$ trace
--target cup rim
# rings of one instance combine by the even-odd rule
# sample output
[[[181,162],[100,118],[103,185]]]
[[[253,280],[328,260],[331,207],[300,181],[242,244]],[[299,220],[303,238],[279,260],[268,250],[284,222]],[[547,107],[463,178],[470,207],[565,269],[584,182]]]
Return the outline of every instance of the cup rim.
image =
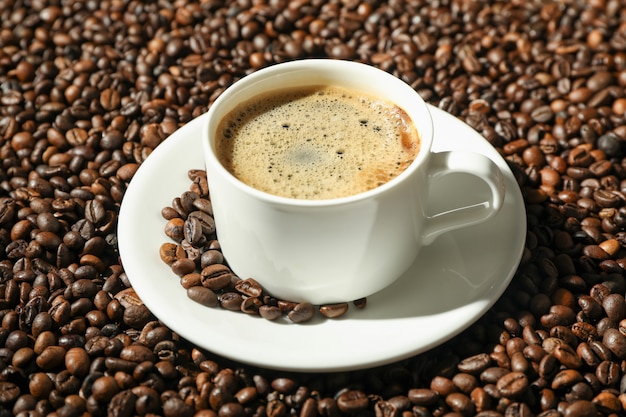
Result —
[[[363,201],[389,192],[404,182],[415,173],[426,160],[431,148],[434,128],[431,114],[423,98],[409,85],[392,74],[371,65],[353,61],[324,58],[311,58],[274,64],[256,71],[236,81],[220,94],[210,107],[208,111],[208,119],[203,128],[203,145],[206,164],[211,164],[214,169],[232,185],[255,198],[275,205],[297,207],[335,207]],[[414,99],[413,105],[420,108],[414,111],[410,111],[402,107],[409,115],[413,114],[417,111],[424,112],[417,129],[420,140],[420,149],[416,157],[410,165],[396,177],[385,183],[372,189],[348,196],[334,198],[309,200],[286,197],[259,190],[238,179],[223,166],[215,154],[213,145],[210,135],[209,128],[217,110],[225,102],[231,99],[239,90],[260,82],[272,76],[279,76],[285,72],[314,71],[336,71],[348,68],[384,78],[403,90]],[[304,85],[313,85],[320,84],[312,82]]]

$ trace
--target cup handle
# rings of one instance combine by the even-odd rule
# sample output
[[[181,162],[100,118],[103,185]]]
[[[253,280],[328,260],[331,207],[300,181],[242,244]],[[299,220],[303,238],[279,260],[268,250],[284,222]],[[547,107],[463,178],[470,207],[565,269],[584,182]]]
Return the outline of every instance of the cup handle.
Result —
[[[496,215],[503,205],[505,194],[505,179],[501,171],[491,159],[479,153],[459,151],[450,151],[431,154],[429,173],[429,181],[432,185],[435,180],[451,173],[465,173],[476,176],[482,180],[489,186],[491,193],[490,199],[482,202],[448,210],[435,214],[427,216],[422,237],[423,244],[427,245],[433,242],[436,237],[445,232],[462,227],[482,222]]]

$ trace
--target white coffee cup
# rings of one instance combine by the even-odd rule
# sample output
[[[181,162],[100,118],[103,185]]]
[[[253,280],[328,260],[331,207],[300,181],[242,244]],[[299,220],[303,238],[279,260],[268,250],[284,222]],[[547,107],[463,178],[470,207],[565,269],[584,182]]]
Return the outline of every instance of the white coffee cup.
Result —
[[[390,285],[412,265],[421,246],[430,244],[436,237],[445,232],[484,221],[495,215],[502,206],[505,192],[503,175],[493,162],[481,154],[456,151],[432,153],[433,123],[426,104],[410,86],[388,73],[368,65],[346,61],[323,59],[310,59],[279,64],[257,71],[234,83],[211,106],[203,133],[203,143],[209,187],[218,237],[224,256],[232,270],[241,278],[251,277],[258,281],[269,294],[284,300],[322,304],[351,301],[368,296]],[[420,135],[420,151],[413,163],[397,177],[377,188],[347,197],[323,200],[303,200],[277,196],[253,188],[240,181],[223,167],[215,153],[214,141],[219,122],[240,103],[264,93],[283,88],[324,84],[339,86],[383,99],[396,104],[408,114]],[[428,202],[429,188],[441,177],[452,173],[477,176],[489,186],[490,198],[482,203],[447,207],[445,201]],[[429,213],[429,207],[446,207],[440,213]]]

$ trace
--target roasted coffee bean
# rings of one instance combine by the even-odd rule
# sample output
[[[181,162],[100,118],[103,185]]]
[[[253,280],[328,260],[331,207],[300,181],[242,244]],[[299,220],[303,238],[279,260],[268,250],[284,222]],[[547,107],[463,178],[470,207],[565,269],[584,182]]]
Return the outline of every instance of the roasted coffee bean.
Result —
[[[589,416],[596,415],[597,411],[595,405],[591,401],[585,400],[577,400],[566,406],[563,415],[567,417]]]
[[[289,394],[293,392],[297,388],[296,383],[293,379],[285,377],[279,377],[270,382],[270,386],[274,389],[280,393],[285,394]]]
[[[349,307],[347,303],[336,303],[338,304],[323,305],[319,307],[319,310],[322,315],[329,318],[335,318],[339,317],[343,315],[347,312]]]
[[[458,364],[458,369],[462,372],[466,372],[472,374],[478,374],[490,366],[491,362],[489,355],[485,353],[481,353],[463,360]]]
[[[570,392],[566,394],[566,399],[571,402],[578,400],[591,400],[593,397],[593,391],[591,387],[587,383],[583,382],[579,382],[570,388]]]
[[[100,225],[106,218],[107,212],[106,214],[106,209],[102,203],[99,200],[95,199],[94,200],[90,200],[86,203],[85,210],[85,218],[92,223],[96,225]]]
[[[590,340],[588,343],[590,347],[597,357],[601,360],[610,360],[612,357],[612,353],[608,347],[604,344],[596,340]]]
[[[622,412],[623,408],[622,404],[619,399],[615,394],[608,392],[601,392],[596,396],[592,399],[592,403],[600,410],[607,410],[613,413],[617,413]]]
[[[181,277],[188,274],[192,273],[196,270],[196,266],[195,262],[191,259],[186,257],[184,258],[178,258],[172,262],[171,267],[172,272],[177,275]]]
[[[110,376],[101,376],[93,382],[91,389],[93,397],[100,402],[105,403],[109,401],[119,392],[119,388],[114,378]]]
[[[170,266],[178,259],[186,257],[186,254],[184,250],[180,245],[174,243],[166,242],[161,245],[159,254],[162,261]]]
[[[166,224],[165,229],[165,234],[176,242],[180,242],[184,237],[184,228],[185,222],[183,219],[176,217],[178,218],[173,218],[169,220]]]
[[[207,198],[197,197],[199,198],[194,199],[192,204],[194,208],[208,214],[208,215],[213,216],[213,212],[212,205],[211,201]]]
[[[58,346],[51,345],[44,348],[38,355],[36,359],[36,362],[39,367],[44,370],[50,370],[54,369],[63,363],[65,358],[66,351],[62,347]]]
[[[369,399],[366,394],[360,391],[350,390],[341,394],[337,399],[337,406],[341,412],[352,414],[360,411],[364,410],[368,407],[369,403]]]
[[[244,405],[248,403],[250,403],[256,400],[257,398],[257,390],[253,387],[245,387],[241,389],[235,394],[235,397],[239,403]]]
[[[132,328],[140,330],[143,326],[154,318],[152,314],[148,308],[145,305],[141,304],[139,305],[130,305],[124,309],[123,316],[123,320],[125,324]]]
[[[557,390],[566,387],[570,387],[583,380],[583,376],[577,371],[572,369],[564,369],[566,370],[559,371],[554,377],[551,384],[551,388]]]
[[[195,272],[192,272],[181,277],[180,283],[183,288],[188,289],[195,286],[201,286],[201,281],[202,277],[199,273]]]
[[[140,344],[133,344],[123,348],[119,355],[121,359],[139,363],[147,361],[154,362],[156,358],[153,353],[152,350]]]
[[[597,366],[601,360],[590,346],[588,343],[582,342],[577,347],[576,351],[582,362],[583,362],[590,366]]]
[[[468,394],[479,385],[478,380],[475,376],[465,373],[458,373],[452,377],[452,381],[457,388],[461,391]]]
[[[233,278],[233,274],[227,266],[222,264],[212,264],[202,269],[201,273],[203,286],[212,290],[221,290],[227,287],[231,284]]]
[[[135,410],[135,405],[138,398],[131,390],[124,390],[114,395],[108,405],[107,410],[109,415],[118,415],[116,416],[131,415]]]
[[[29,381],[29,389],[31,394],[36,398],[47,398],[50,393],[54,388],[54,384],[50,377],[47,373],[41,372],[37,372],[32,375]]]
[[[65,358],[65,364],[66,368],[71,374],[76,376],[81,377],[85,376],[89,372],[90,360],[89,356],[84,348],[79,347],[70,348],[66,353]]]
[[[215,224],[214,220],[211,215],[203,211],[197,210],[189,213],[189,219],[192,219],[199,224],[202,230],[202,234],[209,240],[215,233]]]
[[[17,399],[20,394],[20,388],[12,382],[2,381],[0,384],[0,404],[11,404]]]
[[[599,382],[607,386],[613,385],[619,379],[620,371],[619,366],[615,363],[611,361],[606,360],[599,363],[596,369],[595,375]]]
[[[271,321],[271,320],[275,320],[279,318],[282,314],[282,310],[278,307],[269,305],[261,305],[258,310],[260,315],[264,318]]]
[[[234,402],[230,402],[221,406],[218,411],[218,415],[228,417],[242,417],[246,415],[246,412],[244,408],[241,404]],[[191,408],[189,416],[193,415],[193,411]],[[172,415],[180,415],[179,413]]]
[[[461,393],[452,393],[446,397],[446,404],[455,412],[459,413],[463,415],[472,415],[475,411],[475,406],[472,402],[469,396]]]
[[[430,385],[430,390],[437,392],[441,396],[445,396],[453,392],[457,392],[458,388],[454,384],[451,379],[441,376],[436,376],[431,380]]]
[[[216,307],[219,303],[219,299],[215,292],[209,288],[204,287],[200,286],[190,286],[187,290],[187,296],[192,300],[205,306],[210,307]]]
[[[220,295],[219,300],[219,304],[224,308],[228,310],[237,311],[241,311],[241,305],[243,301],[243,297],[239,293],[233,292],[227,292]]]
[[[312,319],[315,314],[315,306],[306,302],[299,303],[292,309],[294,310],[289,311],[287,315],[290,320],[295,323],[301,323],[306,322]]]
[[[540,123],[546,123],[550,121],[554,115],[554,114],[550,106],[544,105],[545,106],[540,106],[536,108],[532,111],[530,115],[533,121]]]
[[[597,337],[597,333],[596,329],[592,324],[584,322],[577,322],[572,325],[572,333],[580,340],[585,340],[592,339]]]
[[[235,285],[235,289],[241,293],[247,296],[252,297],[261,297],[263,290],[261,286],[258,282],[251,278],[246,278],[248,279],[238,281]]]
[[[200,261],[201,263],[201,267],[203,268],[210,265],[215,264],[220,264],[224,263],[224,258],[221,252],[217,250],[209,249],[202,253]]]
[[[504,397],[516,397],[522,394],[527,388],[529,384],[528,380],[526,375],[520,372],[511,372],[507,374],[502,376],[497,382],[496,387],[499,393]]]
[[[608,294],[602,301],[602,306],[609,319],[617,322],[625,317],[626,317],[626,302],[623,296],[616,294]]]
[[[552,355],[562,364],[570,368],[579,368],[582,364],[580,359],[574,350],[570,345],[564,344],[560,344],[556,346],[552,352]]]
[[[602,340],[602,344],[608,348],[617,358],[622,359],[626,358],[626,336],[620,333],[618,329],[612,328],[608,328],[604,333]]]
[[[260,307],[262,307],[263,303],[261,299],[257,297],[248,297],[243,299],[240,307],[242,312],[253,315],[258,315]]]
[[[429,405],[435,403],[439,399],[439,395],[437,392],[430,389],[420,388],[413,388],[408,391],[408,397],[413,404],[418,405]]]

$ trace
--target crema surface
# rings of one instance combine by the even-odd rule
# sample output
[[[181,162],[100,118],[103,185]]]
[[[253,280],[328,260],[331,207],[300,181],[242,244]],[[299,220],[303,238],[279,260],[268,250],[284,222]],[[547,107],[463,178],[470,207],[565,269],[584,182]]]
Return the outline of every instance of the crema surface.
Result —
[[[224,167],[241,181],[259,190],[285,197],[300,199],[332,199],[360,193],[377,187],[396,177],[410,165],[419,151],[420,145],[418,132],[403,110],[391,103],[334,86],[311,87],[281,90],[259,96],[239,105],[220,122],[216,144],[217,155]]]

